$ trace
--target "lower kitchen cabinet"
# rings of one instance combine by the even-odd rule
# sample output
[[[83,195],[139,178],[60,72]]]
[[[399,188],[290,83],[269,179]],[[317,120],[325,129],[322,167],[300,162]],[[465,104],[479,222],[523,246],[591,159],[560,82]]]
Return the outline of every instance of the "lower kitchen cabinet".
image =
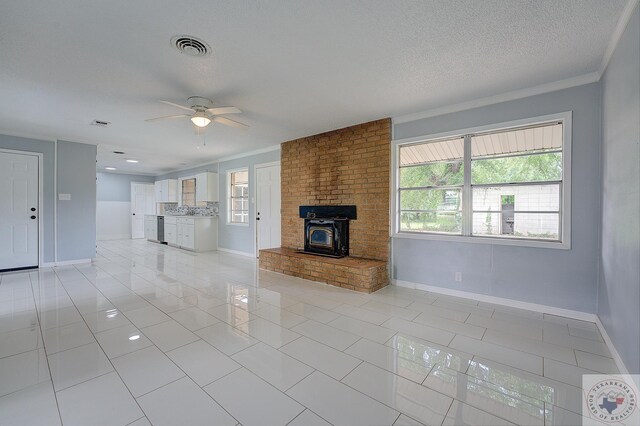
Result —
[[[148,240],[157,241],[157,216],[153,215],[145,215],[144,222],[144,238]]]
[[[177,241],[177,226],[174,222],[174,224],[167,224],[165,218],[164,233],[165,242],[172,245],[176,245]]]
[[[217,218],[213,217],[176,217],[174,225],[171,219],[168,224],[165,216],[165,240],[168,244],[197,252],[208,251],[217,249]]]

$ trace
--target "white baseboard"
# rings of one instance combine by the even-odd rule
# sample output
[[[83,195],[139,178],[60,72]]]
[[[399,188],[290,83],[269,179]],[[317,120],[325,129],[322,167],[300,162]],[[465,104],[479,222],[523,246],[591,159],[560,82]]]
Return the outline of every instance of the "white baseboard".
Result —
[[[549,314],[595,323],[597,317],[595,314],[538,304],[526,302],[505,298],[480,294],[457,290],[399,280],[390,280],[394,284],[400,286],[463,298],[500,305]]]
[[[457,290],[422,284],[399,280],[391,280],[391,283],[399,286],[441,294],[458,297],[517,308],[554,315],[585,321],[594,322],[598,328],[621,374],[629,374],[628,370],[608,334],[600,319],[596,314],[560,308],[499,297],[479,294]]]
[[[93,259],[89,258],[87,259],[79,259],[66,261],[54,262],[46,262],[41,264],[39,268],[50,267],[55,267],[72,265],[79,264],[91,263]]]
[[[252,253],[234,250],[229,249],[220,247],[218,247],[218,251],[239,255],[247,257],[256,258],[254,254]]]
[[[596,324],[606,344],[609,349],[618,369],[621,374],[630,374],[627,368],[618,352],[600,319],[596,314]],[[637,386],[640,387],[640,383],[637,383]]]
[[[131,239],[131,235],[129,234],[114,234],[112,235],[98,235],[97,237],[97,241],[122,240],[123,239]]]

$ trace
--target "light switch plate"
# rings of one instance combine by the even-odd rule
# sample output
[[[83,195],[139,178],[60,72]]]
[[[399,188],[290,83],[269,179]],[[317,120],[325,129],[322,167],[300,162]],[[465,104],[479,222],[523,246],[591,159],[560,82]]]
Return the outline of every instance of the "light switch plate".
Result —
[[[62,201],[67,201],[71,200],[71,194],[69,194],[59,193],[59,200]]]

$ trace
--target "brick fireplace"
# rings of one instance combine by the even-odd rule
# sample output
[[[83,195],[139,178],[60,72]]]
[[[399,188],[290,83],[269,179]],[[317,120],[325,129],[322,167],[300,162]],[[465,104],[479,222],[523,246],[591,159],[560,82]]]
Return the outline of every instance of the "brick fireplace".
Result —
[[[266,269],[366,292],[374,291],[388,284],[389,230],[391,119],[384,119],[282,143],[281,148],[282,249],[261,250],[260,255],[260,267]],[[304,248],[305,238],[304,219],[300,217],[300,206],[336,206],[352,205],[357,207],[357,219],[349,221],[349,256],[341,259],[336,259],[296,253]]]

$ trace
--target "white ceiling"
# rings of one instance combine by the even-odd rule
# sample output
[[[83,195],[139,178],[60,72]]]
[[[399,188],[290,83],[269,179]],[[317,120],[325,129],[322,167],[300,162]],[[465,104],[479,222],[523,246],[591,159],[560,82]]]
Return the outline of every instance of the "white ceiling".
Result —
[[[159,173],[265,147],[292,139],[387,116],[398,116],[596,72],[627,0],[576,0],[358,1],[336,0],[225,1],[197,0],[168,1],[150,0],[115,0],[92,2],[84,0],[40,1],[4,1],[0,6],[0,133],[100,144],[98,168],[115,162],[107,154],[116,148],[141,161],[137,166],[119,161],[118,169],[132,172]],[[246,131],[210,124],[204,148],[202,136],[196,137],[189,120],[148,123],[143,119],[182,112],[157,101],[161,99],[183,104],[193,94],[213,98],[217,105],[235,105],[245,112],[236,118],[252,126]],[[198,36],[212,46],[212,56],[193,59],[170,48],[170,37],[179,34]],[[88,125],[95,118],[113,123],[107,129]]]

